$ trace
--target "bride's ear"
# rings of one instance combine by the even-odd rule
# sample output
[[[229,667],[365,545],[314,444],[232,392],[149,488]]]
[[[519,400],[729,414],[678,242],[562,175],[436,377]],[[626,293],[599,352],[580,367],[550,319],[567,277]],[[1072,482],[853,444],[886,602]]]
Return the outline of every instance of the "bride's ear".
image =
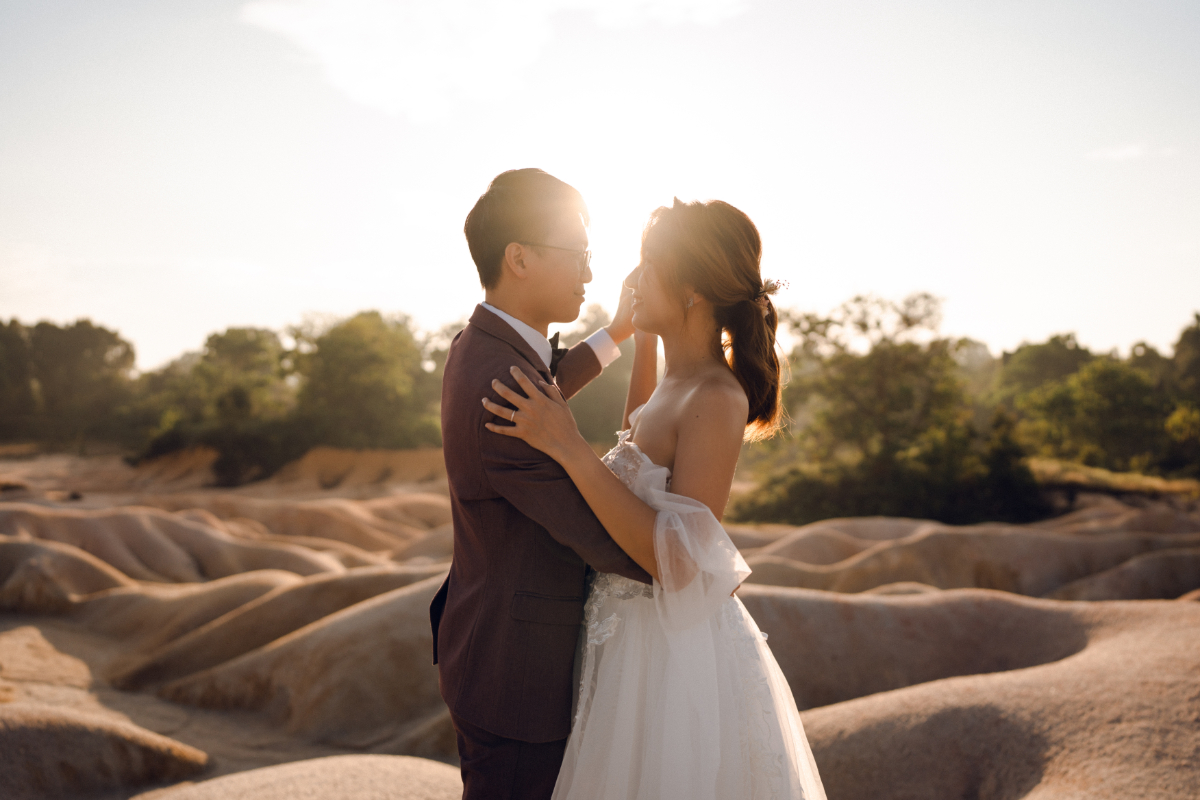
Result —
[[[689,310],[702,301],[703,297],[696,291],[694,287],[685,284],[682,288],[685,308]]]

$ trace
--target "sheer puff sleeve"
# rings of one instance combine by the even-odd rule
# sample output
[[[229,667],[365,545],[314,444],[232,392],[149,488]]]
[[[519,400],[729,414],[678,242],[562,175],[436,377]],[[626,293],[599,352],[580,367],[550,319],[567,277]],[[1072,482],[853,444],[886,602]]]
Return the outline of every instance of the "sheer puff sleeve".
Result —
[[[660,579],[653,583],[654,598],[661,624],[668,631],[682,631],[709,620],[751,572],[749,567],[709,508],[701,502],[669,491],[670,472],[646,459],[636,478],[635,494],[657,511],[654,533],[654,548]]]

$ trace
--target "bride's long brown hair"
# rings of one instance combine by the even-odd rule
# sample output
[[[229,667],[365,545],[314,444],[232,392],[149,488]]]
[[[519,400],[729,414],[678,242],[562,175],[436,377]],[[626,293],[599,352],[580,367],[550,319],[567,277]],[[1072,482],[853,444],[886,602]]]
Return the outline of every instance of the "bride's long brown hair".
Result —
[[[775,346],[779,316],[769,296],[779,289],[775,281],[763,281],[760,271],[762,248],[757,228],[745,213],[723,201],[681,203],[677,197],[671,207],[662,206],[652,213],[642,235],[642,257],[653,261],[667,288],[678,293],[681,304],[686,304],[685,287],[691,287],[712,304],[715,321],[722,331],[723,357],[741,384],[750,402],[745,440],[755,441],[770,437],[780,426],[782,414],[782,359]]]

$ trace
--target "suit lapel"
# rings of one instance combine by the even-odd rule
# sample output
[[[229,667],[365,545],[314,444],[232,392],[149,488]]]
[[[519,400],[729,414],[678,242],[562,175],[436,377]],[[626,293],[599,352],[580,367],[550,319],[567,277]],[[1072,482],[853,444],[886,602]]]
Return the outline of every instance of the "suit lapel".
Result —
[[[470,324],[510,345],[536,369],[548,383],[554,383],[548,366],[544,364],[541,358],[532,348],[526,340],[522,337],[506,322],[478,304],[469,321]]]

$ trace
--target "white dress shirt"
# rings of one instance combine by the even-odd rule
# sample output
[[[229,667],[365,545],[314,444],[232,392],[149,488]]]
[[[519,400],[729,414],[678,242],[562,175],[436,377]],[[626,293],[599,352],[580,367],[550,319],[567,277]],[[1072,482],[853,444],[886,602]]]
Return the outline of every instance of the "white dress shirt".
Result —
[[[483,301],[482,306],[499,317],[512,327],[531,347],[546,365],[550,365],[553,349],[547,338],[522,321]],[[584,340],[592,348],[603,370],[620,356],[620,349],[605,328],[601,328]]]

